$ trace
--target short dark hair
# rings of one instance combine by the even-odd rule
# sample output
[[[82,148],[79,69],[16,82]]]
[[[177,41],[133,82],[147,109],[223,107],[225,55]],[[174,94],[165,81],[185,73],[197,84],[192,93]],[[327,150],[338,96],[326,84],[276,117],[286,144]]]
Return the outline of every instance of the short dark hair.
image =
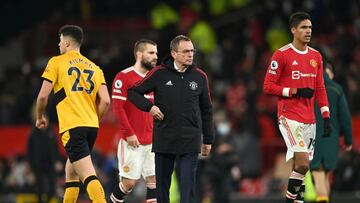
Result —
[[[83,30],[80,26],[74,25],[63,25],[59,30],[59,35],[68,36],[75,40],[76,44],[77,42],[79,46],[82,44],[83,40]]]
[[[301,21],[306,20],[311,20],[311,18],[309,14],[305,12],[296,12],[292,14],[289,19],[289,25],[290,29],[294,27],[297,27],[300,23]]]
[[[181,42],[179,41],[190,41],[192,40],[188,37],[184,35],[180,35],[176,36],[172,41],[171,39],[170,46],[170,51],[177,51],[179,43]]]
[[[156,46],[158,45],[153,41],[148,39],[141,39],[137,41],[134,46],[134,56],[136,60],[136,57],[137,59],[136,54],[139,50],[140,52],[144,51],[145,47],[146,44],[150,44]]]

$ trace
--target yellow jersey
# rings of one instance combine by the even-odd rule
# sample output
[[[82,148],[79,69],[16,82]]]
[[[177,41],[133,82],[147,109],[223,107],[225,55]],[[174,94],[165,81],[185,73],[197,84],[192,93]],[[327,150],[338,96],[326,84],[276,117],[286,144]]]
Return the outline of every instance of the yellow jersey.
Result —
[[[99,121],[96,108],[96,99],[98,90],[101,85],[106,84],[102,70],[91,61],[76,51],[71,51],[61,55],[52,57],[49,61],[41,77],[52,83],[54,91],[56,108],[59,122],[59,132],[62,133],[70,129],[77,127],[99,127]]]

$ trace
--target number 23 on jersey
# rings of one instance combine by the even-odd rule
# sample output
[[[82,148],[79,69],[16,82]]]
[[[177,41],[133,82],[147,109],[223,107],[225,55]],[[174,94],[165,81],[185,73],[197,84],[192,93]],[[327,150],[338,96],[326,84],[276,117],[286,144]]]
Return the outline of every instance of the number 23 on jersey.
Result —
[[[68,70],[68,76],[75,76],[75,79],[72,86],[71,91],[78,92],[84,91],[89,94],[91,94],[94,89],[94,85],[95,85],[92,79],[94,74],[94,70],[84,69],[82,72],[79,68],[75,67],[70,67]],[[86,78],[85,82],[86,87],[81,86],[80,84],[80,80],[83,79],[84,75]]]

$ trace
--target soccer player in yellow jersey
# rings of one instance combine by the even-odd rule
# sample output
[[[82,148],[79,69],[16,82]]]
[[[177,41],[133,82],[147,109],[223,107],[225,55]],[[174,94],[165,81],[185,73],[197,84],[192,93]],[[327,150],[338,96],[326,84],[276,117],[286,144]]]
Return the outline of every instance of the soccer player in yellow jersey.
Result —
[[[90,153],[95,142],[99,126],[99,122],[106,111],[110,103],[110,99],[102,70],[96,65],[80,53],[80,48],[83,38],[83,31],[81,27],[73,25],[65,25],[59,29],[60,42],[59,43],[60,55],[51,58],[42,76],[44,80],[37,99],[36,113],[37,113],[36,127],[40,128],[44,128],[48,125],[48,121],[44,114],[50,92],[54,89],[56,107],[59,123],[59,132],[61,135],[61,139],[68,156],[65,169],[66,182],[65,187],[64,202],[69,203],[76,203],[79,192],[80,181],[82,181],[86,188],[90,199],[94,202],[106,202],[104,190],[96,175],[94,167],[91,160]]]

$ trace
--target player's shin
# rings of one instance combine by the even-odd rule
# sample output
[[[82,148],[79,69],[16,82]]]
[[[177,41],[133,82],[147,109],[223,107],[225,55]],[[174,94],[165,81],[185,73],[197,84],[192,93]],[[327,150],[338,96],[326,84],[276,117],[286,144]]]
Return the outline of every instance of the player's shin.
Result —
[[[76,203],[79,194],[80,188],[80,181],[67,181],[65,184],[65,189],[63,202],[66,203]]]
[[[294,169],[291,174],[289,178],[288,187],[286,194],[286,201],[287,203],[291,203],[295,202],[294,200],[296,199],[301,190],[303,182],[305,175],[295,171]]]
[[[110,198],[111,202],[116,203],[120,203],[124,202],[124,196],[125,196],[131,192],[131,191],[126,190],[122,182],[121,182],[117,185],[115,185],[115,186],[112,193],[111,192]]]
[[[156,195],[156,183],[148,183],[146,184],[147,188],[146,199],[146,203],[155,203],[157,202]]]
[[[95,203],[106,203],[105,197],[105,193],[103,188],[100,182],[96,176],[95,175],[91,175],[85,179],[84,184],[88,193],[90,199]]]
[[[304,199],[305,187],[305,181],[303,181],[303,182],[298,193],[296,198],[294,202],[295,203],[304,203]]]

